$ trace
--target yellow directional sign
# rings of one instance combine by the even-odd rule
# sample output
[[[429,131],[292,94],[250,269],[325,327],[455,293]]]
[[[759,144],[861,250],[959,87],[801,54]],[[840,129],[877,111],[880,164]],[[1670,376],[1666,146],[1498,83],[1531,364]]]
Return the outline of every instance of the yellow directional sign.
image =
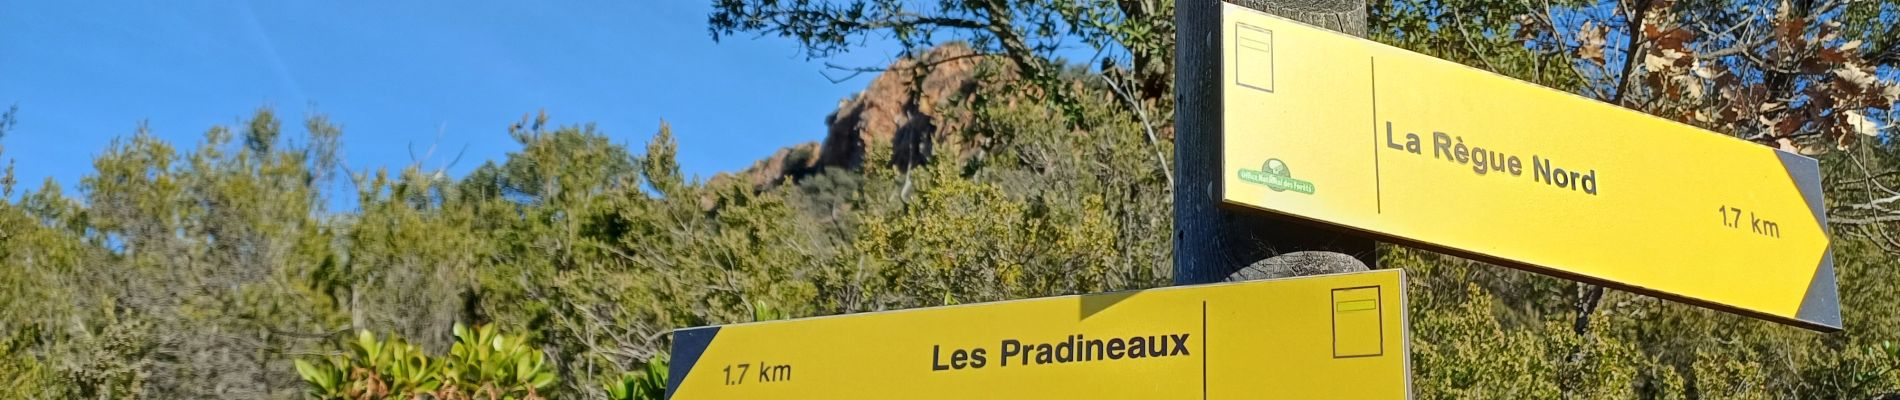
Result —
[[[1406,243],[1560,276],[1594,282],[1825,331],[1839,330],[1841,323],[1816,160],[1446,61],[1226,4],[1223,9],[1223,202],[1338,226]]]
[[[1410,397],[1404,276],[1398,269],[1347,274],[1014,301],[685,329],[674,332],[668,399],[1361,399],[1401,399]]]

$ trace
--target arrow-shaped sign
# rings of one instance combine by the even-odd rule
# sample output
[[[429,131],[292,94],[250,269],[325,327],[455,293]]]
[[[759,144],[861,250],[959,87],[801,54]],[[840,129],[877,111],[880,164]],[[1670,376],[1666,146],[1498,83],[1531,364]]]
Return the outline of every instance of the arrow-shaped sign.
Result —
[[[1357,273],[1048,298],[685,329],[673,332],[668,399],[1404,399],[1410,396],[1404,274],[1399,269]]]
[[[1446,61],[1287,20],[1231,4],[1223,4],[1223,201],[1227,203],[1365,232],[1389,240],[1826,331],[1839,330],[1841,323],[1817,161],[1713,132]]]

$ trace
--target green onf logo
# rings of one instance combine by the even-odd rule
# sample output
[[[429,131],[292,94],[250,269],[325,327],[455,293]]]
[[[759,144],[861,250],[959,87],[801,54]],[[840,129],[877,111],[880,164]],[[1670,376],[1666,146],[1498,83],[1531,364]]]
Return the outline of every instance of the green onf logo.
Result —
[[[1266,186],[1275,191],[1292,191],[1307,194],[1314,194],[1315,186],[1310,182],[1293,178],[1287,165],[1279,159],[1270,159],[1265,162],[1260,170],[1244,169],[1239,169],[1239,178],[1244,181]]]

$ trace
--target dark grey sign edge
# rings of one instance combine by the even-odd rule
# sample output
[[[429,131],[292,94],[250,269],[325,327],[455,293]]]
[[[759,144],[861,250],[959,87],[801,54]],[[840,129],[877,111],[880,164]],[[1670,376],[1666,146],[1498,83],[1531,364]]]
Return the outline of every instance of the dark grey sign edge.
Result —
[[[1793,184],[1801,194],[1810,209],[1812,216],[1824,235],[1829,237],[1830,245],[1825,247],[1806,293],[1796,313],[1796,318],[1832,330],[1839,330],[1843,328],[1831,242],[1832,238],[1825,209],[1825,202],[1818,160],[1778,149],[1775,152]]]

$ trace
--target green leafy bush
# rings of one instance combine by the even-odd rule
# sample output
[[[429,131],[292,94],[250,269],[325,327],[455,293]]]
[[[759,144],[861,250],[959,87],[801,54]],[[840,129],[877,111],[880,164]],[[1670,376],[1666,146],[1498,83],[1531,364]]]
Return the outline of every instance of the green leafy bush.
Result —
[[[603,388],[611,400],[659,400],[665,397],[669,364],[667,359],[663,357],[655,357],[647,362],[644,372],[624,372],[615,379],[603,384]]]
[[[510,336],[497,333],[492,325],[469,329],[458,323],[454,329],[456,341],[441,375],[445,385],[458,392],[471,394],[476,398],[507,399],[524,399],[541,398],[536,392],[548,389],[555,381],[555,374],[550,370],[543,352],[526,344],[526,338],[522,336]]]
[[[432,358],[422,349],[392,335],[380,341],[369,331],[360,331],[354,340],[346,342],[346,353],[313,361],[300,359],[293,361],[298,373],[307,385],[306,396],[317,399],[409,399],[416,398],[510,400],[543,399],[542,392],[555,384],[555,374],[549,369],[544,352],[527,344],[525,337],[500,334],[491,325],[471,329],[457,323],[454,328],[456,342],[448,356]]]

